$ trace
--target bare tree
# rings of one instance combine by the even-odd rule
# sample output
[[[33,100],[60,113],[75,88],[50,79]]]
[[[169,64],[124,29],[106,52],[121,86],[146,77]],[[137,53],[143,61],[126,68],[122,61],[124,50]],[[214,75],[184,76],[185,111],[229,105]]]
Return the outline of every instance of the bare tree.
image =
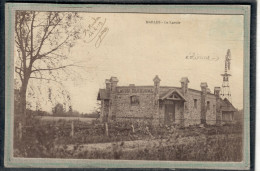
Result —
[[[80,19],[78,13],[72,12],[47,12],[25,11],[17,11],[15,17],[15,41],[17,53],[17,57],[15,63],[15,72],[17,73],[20,80],[20,112],[23,124],[26,124],[26,103],[28,86],[31,79],[42,80],[60,83],[62,79],[66,79],[66,75],[71,75],[72,70],[69,68],[74,67],[79,65],[67,57],[71,47],[75,46],[75,41],[80,38],[81,28],[77,26],[77,23]],[[48,90],[51,96],[51,89]]]

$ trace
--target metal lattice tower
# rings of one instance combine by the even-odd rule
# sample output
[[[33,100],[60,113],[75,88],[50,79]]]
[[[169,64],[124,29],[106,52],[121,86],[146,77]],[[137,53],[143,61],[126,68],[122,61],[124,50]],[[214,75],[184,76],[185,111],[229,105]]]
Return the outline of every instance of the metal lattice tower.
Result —
[[[222,78],[223,76],[223,81],[220,96],[221,94],[222,99],[226,98],[231,102],[232,102],[231,93],[229,85],[229,77],[231,76],[230,72],[231,58],[231,53],[229,48],[227,51],[227,53],[225,59],[225,67],[224,74],[221,74]]]

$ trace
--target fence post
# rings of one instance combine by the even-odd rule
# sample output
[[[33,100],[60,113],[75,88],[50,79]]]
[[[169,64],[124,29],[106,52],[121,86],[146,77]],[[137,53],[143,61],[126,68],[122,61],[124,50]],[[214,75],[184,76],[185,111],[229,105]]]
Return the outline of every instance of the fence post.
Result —
[[[23,139],[22,138],[22,123],[20,121],[18,127],[18,132],[19,140]]]
[[[132,129],[132,133],[135,133],[134,125],[133,124],[131,125]]]
[[[105,123],[105,133],[107,137],[108,135],[108,125],[106,121]]]
[[[71,124],[71,135],[73,138],[74,134],[74,121],[72,121]]]

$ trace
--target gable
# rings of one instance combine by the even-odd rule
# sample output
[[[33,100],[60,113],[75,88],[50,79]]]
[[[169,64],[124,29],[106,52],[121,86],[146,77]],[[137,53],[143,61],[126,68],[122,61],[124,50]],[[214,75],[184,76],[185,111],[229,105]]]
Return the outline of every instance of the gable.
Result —
[[[163,100],[167,99],[170,100],[178,100],[187,101],[183,95],[177,90],[175,89],[171,89],[173,90],[170,90],[167,92],[160,95],[160,99]]]
[[[179,93],[174,92],[167,97],[165,98],[168,99],[173,99],[178,100],[182,100],[182,98],[177,94]]]

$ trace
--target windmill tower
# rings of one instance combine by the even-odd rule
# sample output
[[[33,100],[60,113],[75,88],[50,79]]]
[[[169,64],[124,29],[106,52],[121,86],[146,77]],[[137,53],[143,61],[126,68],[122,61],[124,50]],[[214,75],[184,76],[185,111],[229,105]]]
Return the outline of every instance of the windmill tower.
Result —
[[[221,94],[222,99],[226,98],[231,102],[232,102],[231,93],[229,85],[229,77],[231,76],[230,72],[231,58],[231,53],[229,48],[227,51],[227,53],[225,59],[225,67],[224,74],[221,74],[222,78],[223,76],[223,81],[220,96]]]

